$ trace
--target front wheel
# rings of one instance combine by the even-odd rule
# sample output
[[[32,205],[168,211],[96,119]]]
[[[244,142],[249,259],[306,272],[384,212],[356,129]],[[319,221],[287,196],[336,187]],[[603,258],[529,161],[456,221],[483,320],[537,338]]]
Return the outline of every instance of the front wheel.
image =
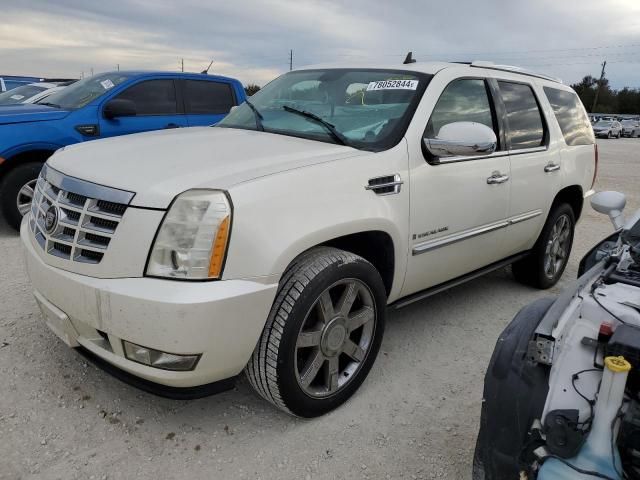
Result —
[[[546,289],[555,285],[562,275],[567,265],[572,246],[575,227],[575,216],[572,207],[564,202],[553,206],[541,233],[536,243],[528,256],[512,265],[513,274],[518,281],[542,289]]]
[[[321,415],[339,406],[355,393],[366,377],[376,358],[382,339],[385,321],[386,292],[381,277],[373,265],[357,255],[333,248],[322,247],[309,251],[292,264],[283,276],[280,288],[259,342],[245,370],[248,380],[261,396],[285,412],[302,417],[313,417]]]
[[[0,187],[0,203],[5,218],[8,224],[16,230],[19,230],[22,217],[29,212],[33,198],[37,179],[43,164],[40,162],[30,162],[18,166],[9,171],[5,176]]]

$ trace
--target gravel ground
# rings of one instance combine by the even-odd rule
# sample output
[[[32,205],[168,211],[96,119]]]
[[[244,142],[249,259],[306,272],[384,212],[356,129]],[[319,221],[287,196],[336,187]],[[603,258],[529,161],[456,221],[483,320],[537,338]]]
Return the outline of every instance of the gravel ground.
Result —
[[[176,401],[159,398],[129,387],[92,366],[48,331],[41,320],[24,271],[18,236],[0,223],[0,306],[0,479],[76,479],[187,478],[194,479],[412,479],[421,478],[458,479],[470,477],[470,467],[479,418],[484,372],[499,333],[522,306],[541,296],[559,293],[576,275],[579,259],[590,247],[613,230],[607,218],[587,208],[578,228],[571,261],[562,281],[549,292],[536,291],[515,283],[505,269],[391,314],[380,355],[365,384],[347,404],[323,418],[302,421],[280,413],[258,398],[244,380],[233,391],[196,401]],[[601,156],[598,189],[618,189],[628,195],[628,212],[640,207],[640,139],[599,141]]]

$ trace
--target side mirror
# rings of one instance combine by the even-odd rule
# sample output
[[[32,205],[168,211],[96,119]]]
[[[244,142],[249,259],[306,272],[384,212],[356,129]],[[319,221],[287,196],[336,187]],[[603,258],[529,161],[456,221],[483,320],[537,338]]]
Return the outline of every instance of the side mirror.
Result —
[[[103,112],[104,117],[108,119],[113,119],[117,117],[128,117],[137,115],[137,110],[134,102],[124,99],[113,99],[108,102],[104,107]]]
[[[428,151],[433,155],[437,157],[472,156],[484,156],[493,153],[497,147],[497,139],[493,130],[485,125],[474,122],[455,122],[442,126],[435,138],[424,138],[423,141]]]
[[[593,209],[598,212],[608,215],[616,230],[622,228],[625,222],[622,213],[626,205],[626,198],[624,194],[613,191],[603,191],[593,195],[590,202]]]

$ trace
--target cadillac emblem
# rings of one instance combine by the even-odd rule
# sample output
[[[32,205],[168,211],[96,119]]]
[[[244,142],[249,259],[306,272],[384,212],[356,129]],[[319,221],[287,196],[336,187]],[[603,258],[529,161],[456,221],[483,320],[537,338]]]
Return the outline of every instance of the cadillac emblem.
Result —
[[[54,232],[58,224],[58,210],[55,205],[51,205],[46,212],[44,222],[45,229],[48,234],[50,234]]]

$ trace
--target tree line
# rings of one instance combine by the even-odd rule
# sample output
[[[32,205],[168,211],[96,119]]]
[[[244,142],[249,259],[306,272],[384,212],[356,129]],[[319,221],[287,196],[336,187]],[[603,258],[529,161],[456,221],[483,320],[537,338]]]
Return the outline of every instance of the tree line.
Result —
[[[608,79],[604,78],[601,83],[597,103],[593,109],[593,104],[598,86],[598,80],[591,75],[587,75],[578,83],[570,86],[576,91],[583,103],[589,113],[608,113],[631,114],[640,114],[640,89],[633,89],[628,87],[618,90],[613,90],[610,85]]]

